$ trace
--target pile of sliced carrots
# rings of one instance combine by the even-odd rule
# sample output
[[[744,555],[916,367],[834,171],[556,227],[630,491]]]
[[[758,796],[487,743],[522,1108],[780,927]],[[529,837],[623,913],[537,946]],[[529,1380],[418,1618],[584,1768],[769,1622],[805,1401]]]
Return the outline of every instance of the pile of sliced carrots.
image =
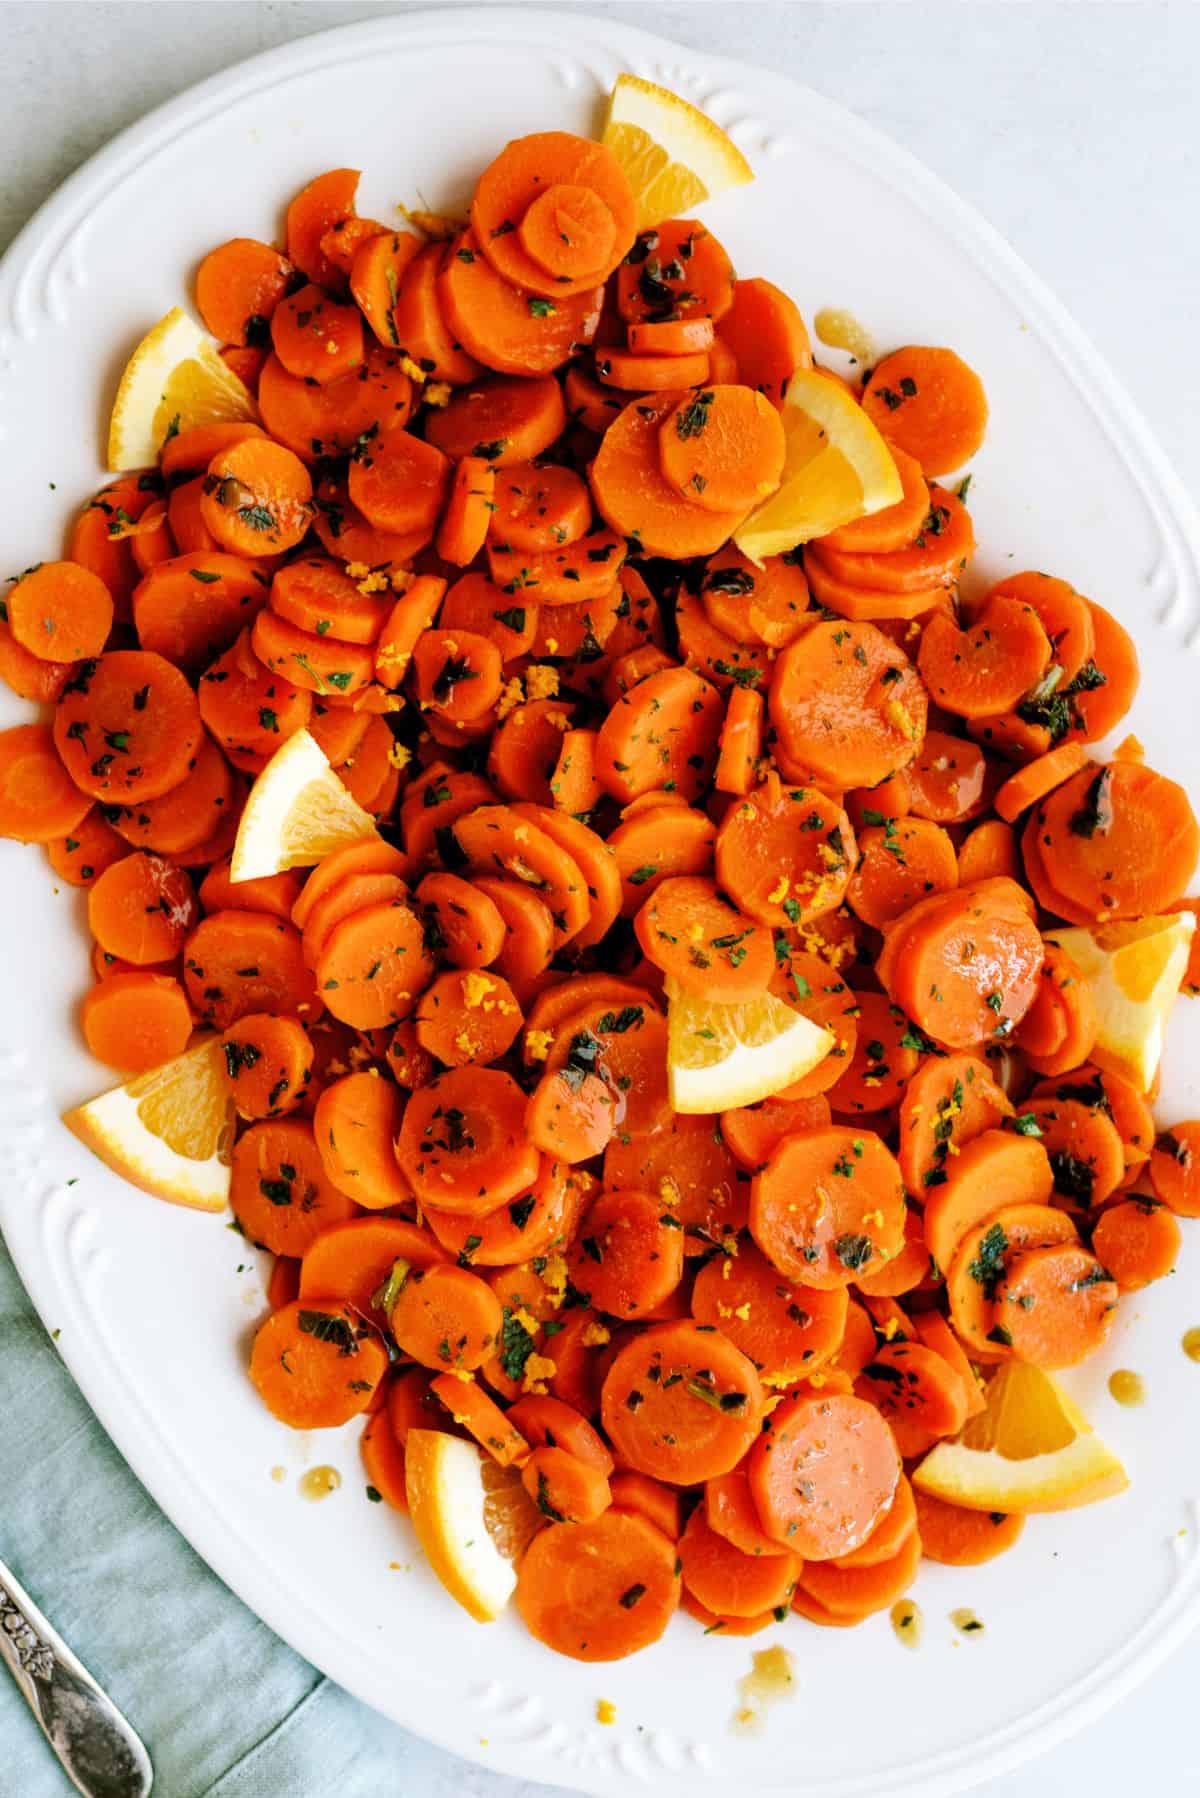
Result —
[[[981,1372],[1014,1356],[1047,1370],[1072,1365],[1104,1343],[1120,1300],[1173,1265],[1180,1215],[1200,1215],[1200,1122],[1157,1136],[1146,1094],[1092,1059],[1097,1020],[1086,979],[1043,930],[1163,913],[1181,902],[1200,841],[1186,794],[1127,745],[1099,761],[1089,747],[1123,719],[1138,685],[1135,648],[1117,620],[1061,578],[1021,573],[970,599],[960,589],[976,543],[959,471],[982,441],[987,407],[978,377],[948,349],[899,348],[854,390],[889,442],[904,491],[898,503],[757,567],[730,545],[732,530],[780,481],[788,378],[813,364],[801,314],[769,281],[739,279],[713,234],[688,218],[637,235],[626,178],[603,145],[549,132],[508,145],[479,179],[468,223],[429,241],[356,215],[354,171],[319,176],[288,207],[285,249],[235,238],[200,265],[195,301],[227,360],[255,392],[263,424],[206,424],[172,434],[156,467],[107,485],[74,523],[67,552],[12,584],[0,623],[0,674],[44,716],[0,735],[0,832],[45,847],[57,878],[86,890],[95,979],[81,1010],[91,1052],[122,1071],[154,1067],[203,1029],[220,1032],[241,1126],[233,1158],[233,1211],[246,1236],[276,1257],[250,1375],[274,1416],[301,1430],[365,1416],[368,1477],[385,1502],[404,1510],[404,1442],[413,1427],[467,1435],[522,1477],[540,1524],[519,1566],[518,1607],[532,1632],[563,1653],[613,1659],[658,1638],[678,1604],[710,1627],[748,1634],[791,1608],[821,1625],[857,1623],[904,1593],[922,1556],[968,1565],[1009,1547],[1021,1524],[914,1496],[907,1469],[983,1407]],[[665,981],[730,1004],[768,991],[833,1032],[834,1051],[793,1088],[720,1117],[674,1115],[668,1099]],[[248,781],[304,727],[379,829],[311,869],[233,884],[229,858]]]

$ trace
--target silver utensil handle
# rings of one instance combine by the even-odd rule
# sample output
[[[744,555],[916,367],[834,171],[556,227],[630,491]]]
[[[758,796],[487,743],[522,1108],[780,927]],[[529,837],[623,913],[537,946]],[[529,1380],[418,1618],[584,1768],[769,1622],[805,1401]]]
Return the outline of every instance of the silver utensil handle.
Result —
[[[73,1786],[87,1798],[144,1798],[151,1790],[154,1775],[146,1749],[136,1733],[5,1566],[0,1561],[0,1653]]]

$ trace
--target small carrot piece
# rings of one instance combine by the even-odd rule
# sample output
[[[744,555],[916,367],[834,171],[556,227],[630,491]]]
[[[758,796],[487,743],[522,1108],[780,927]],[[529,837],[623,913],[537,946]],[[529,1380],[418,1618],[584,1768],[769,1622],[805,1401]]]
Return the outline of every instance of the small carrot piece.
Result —
[[[451,1374],[440,1374],[431,1383],[430,1389],[441,1401],[452,1416],[501,1467],[531,1460],[530,1447],[507,1417],[474,1380],[462,1380]]]
[[[1181,1245],[1181,1232],[1173,1212],[1161,1202],[1139,1192],[1104,1209],[1097,1220],[1092,1236],[1092,1249],[1122,1292],[1139,1290],[1174,1271]]]
[[[988,819],[974,827],[958,848],[958,869],[960,882],[965,885],[974,884],[980,880],[1000,876],[1017,879],[1020,871],[1015,837],[1011,826],[999,819]]]
[[[419,1045],[447,1067],[464,1067],[498,1060],[514,1042],[522,1027],[522,1012],[507,981],[497,974],[455,970],[437,975],[422,995],[415,1014],[416,1035]]]
[[[335,290],[340,283],[341,272],[322,252],[320,245],[325,232],[342,220],[354,216],[359,170],[335,169],[313,178],[290,202],[286,216],[286,243],[288,259],[315,283]]]
[[[323,949],[315,970],[318,991],[334,1016],[359,1029],[381,1028],[410,1015],[433,972],[433,960],[425,945],[421,921],[416,912],[403,902],[391,901],[367,906],[337,923]]]
[[[482,549],[494,521],[496,475],[493,466],[477,456],[467,456],[458,461],[436,539],[437,551],[444,561],[460,566],[468,565]]]
[[[413,645],[412,658],[418,701],[425,710],[433,710],[446,719],[470,723],[491,709],[502,689],[502,659],[500,650],[490,639],[471,632],[433,629],[423,632]]]
[[[350,290],[379,343],[386,347],[399,348],[399,342],[394,313],[404,272],[422,248],[422,240],[412,232],[380,232],[361,240],[354,248],[349,271]]]
[[[703,1505],[694,1510],[680,1538],[678,1548],[685,1588],[707,1609],[715,1613],[749,1617],[789,1602],[801,1566],[798,1557],[785,1549],[770,1555],[746,1552],[710,1525]]]
[[[630,394],[645,394],[701,387],[709,378],[710,358],[707,352],[681,354],[647,354],[607,347],[597,351],[595,365],[597,380],[603,385],[611,386]]]
[[[937,1352],[920,1343],[897,1341],[883,1344],[855,1382],[855,1393],[873,1403],[891,1428],[903,1457],[924,1453],[934,1440],[957,1434],[967,1417],[967,1396],[956,1371]]]
[[[403,1514],[408,1514],[406,1482],[406,1461],[403,1447],[396,1438],[386,1411],[383,1409],[368,1416],[360,1441],[360,1451],[368,1485],[368,1493],[376,1493],[380,1501]]]
[[[733,305],[736,287],[733,268],[727,253],[707,228],[694,219],[669,219],[639,233],[634,249],[617,271],[617,310],[628,326],[660,315],[667,306],[673,319],[709,317],[717,324],[725,318]]]
[[[914,1494],[922,1552],[927,1559],[950,1566],[974,1566],[986,1563],[1015,1545],[1026,1524],[1022,1514],[979,1511],[956,1505],[918,1489]]]

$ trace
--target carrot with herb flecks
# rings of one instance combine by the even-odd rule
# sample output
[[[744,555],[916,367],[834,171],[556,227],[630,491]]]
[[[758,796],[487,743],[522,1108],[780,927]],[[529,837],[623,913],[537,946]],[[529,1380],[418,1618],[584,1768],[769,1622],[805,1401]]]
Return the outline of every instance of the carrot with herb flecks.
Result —
[[[313,1067],[313,1055],[306,1030],[297,1018],[279,1014],[266,1013],[245,1015],[224,1032],[223,1049],[230,1089],[240,1115],[252,1120],[283,1115],[297,1108],[304,1098]]]
[[[387,1352],[349,1305],[298,1301],[272,1314],[256,1335],[250,1359],[250,1376],[265,1404],[280,1421],[301,1430],[336,1427],[365,1411],[387,1368]]]
[[[899,1168],[880,1138],[872,1132],[832,1126],[809,1129],[784,1139],[751,1186],[749,1229],[760,1250],[775,1267],[791,1278],[821,1289],[848,1286],[858,1273],[871,1270],[900,1250],[904,1236],[905,1201]]]
[[[950,349],[913,346],[893,352],[875,365],[861,397],[864,410],[878,427],[920,462],[926,475],[946,474],[959,468],[974,455],[982,443],[988,419],[987,401],[978,375]]]
[[[495,510],[495,469],[480,457],[469,456],[461,459],[456,466],[448,500],[439,525],[436,543],[438,553],[444,561],[465,567],[482,549],[492,524]]]
[[[114,611],[112,595],[102,579],[90,570],[71,561],[44,562],[18,580],[6,595],[7,620],[15,641],[29,653],[46,662],[73,662],[99,656],[105,647],[112,627]]]

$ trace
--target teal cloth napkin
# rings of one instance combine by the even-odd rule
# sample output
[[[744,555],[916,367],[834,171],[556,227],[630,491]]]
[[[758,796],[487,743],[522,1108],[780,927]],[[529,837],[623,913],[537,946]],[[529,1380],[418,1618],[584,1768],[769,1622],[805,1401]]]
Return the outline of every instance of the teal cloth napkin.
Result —
[[[155,1767],[155,1798],[417,1798],[434,1791],[475,1791],[499,1798],[519,1790],[509,1779],[478,1773],[401,1731],[358,1702],[291,1651],[218,1580],[155,1506],[89,1410],[27,1298],[7,1251],[0,1241],[0,1555],[145,1740]],[[71,1789],[4,1668],[0,1665],[0,1793],[5,1798],[60,1798]]]

